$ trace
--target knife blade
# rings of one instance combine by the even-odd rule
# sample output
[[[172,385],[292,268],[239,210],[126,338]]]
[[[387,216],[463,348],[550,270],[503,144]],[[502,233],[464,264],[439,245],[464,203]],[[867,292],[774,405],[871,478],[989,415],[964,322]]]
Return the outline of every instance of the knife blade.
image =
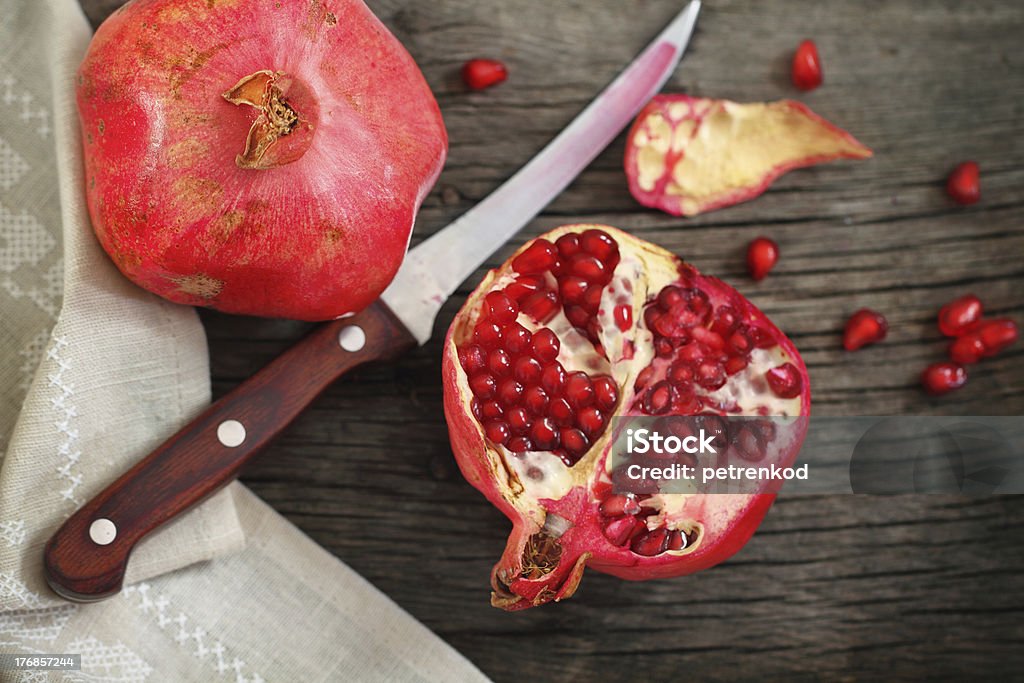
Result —
[[[470,211],[410,251],[396,278],[379,300],[354,316],[321,325],[206,410],[74,513],[50,538],[44,550],[44,574],[55,593],[75,602],[91,602],[115,595],[122,587],[130,553],[142,538],[217,491],[236,477],[240,469],[293,421],[328,386],[351,369],[371,361],[390,359],[429,339],[437,313],[456,287],[555,197],[593,160],[664,84],[680,60],[694,28],[701,2],[694,0],[668,26],[591,104],[530,162]]]
[[[701,2],[694,0],[556,137],[512,177],[466,213],[410,251],[397,275],[381,298],[422,345],[430,338],[435,318],[442,305],[462,282],[555,198],[626,126],[653,95],[659,91],[680,61],[694,29]]]

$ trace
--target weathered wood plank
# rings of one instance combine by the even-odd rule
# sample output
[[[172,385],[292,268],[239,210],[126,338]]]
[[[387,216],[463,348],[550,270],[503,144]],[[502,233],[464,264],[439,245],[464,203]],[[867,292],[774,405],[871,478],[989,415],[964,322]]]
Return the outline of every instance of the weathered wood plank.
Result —
[[[745,550],[715,571],[684,579],[636,585],[590,574],[576,598],[562,605],[512,616],[487,606],[487,577],[509,525],[459,476],[446,438],[438,373],[440,345],[436,340],[392,365],[364,369],[332,388],[252,469],[245,480],[271,504],[457,647],[497,681],[826,678],[895,680],[1013,678],[1024,665],[1023,501],[1013,498],[969,500],[947,497],[782,497]],[[871,146],[877,154],[870,162],[832,164],[789,174],[758,200],[688,220],[641,209],[629,196],[621,170],[622,136],[515,241],[565,222],[604,221],[656,241],[736,285],[791,333],[811,368],[817,414],[1024,414],[1024,351],[1020,347],[975,368],[965,390],[938,401],[918,390],[916,376],[946,348],[932,322],[940,304],[969,289],[983,296],[990,311],[1024,320],[1024,42],[1024,7],[1018,2],[840,2],[709,0],[689,54],[667,89],[748,101],[796,96]],[[438,96],[452,140],[449,163],[421,213],[416,242],[471,207],[540,149],[682,6],[682,0],[506,0],[502,2],[378,0],[369,4],[412,51]],[[307,325],[206,314],[216,394],[223,393],[298,338]],[[839,334],[846,315],[862,305],[885,311],[893,328],[885,344],[850,355],[839,350]],[[787,85],[789,52],[804,37],[814,37],[823,56],[826,84],[802,96]],[[941,188],[951,166],[967,157],[982,162],[984,200],[970,209],[951,205]],[[466,93],[456,74],[465,58],[494,55],[509,62],[513,77],[498,89]],[[744,274],[742,247],[757,234],[769,234],[782,245],[783,258],[771,277],[757,285]],[[119,0],[82,0],[94,23],[120,4]],[[442,310],[437,329],[443,330],[459,306],[453,301]]]

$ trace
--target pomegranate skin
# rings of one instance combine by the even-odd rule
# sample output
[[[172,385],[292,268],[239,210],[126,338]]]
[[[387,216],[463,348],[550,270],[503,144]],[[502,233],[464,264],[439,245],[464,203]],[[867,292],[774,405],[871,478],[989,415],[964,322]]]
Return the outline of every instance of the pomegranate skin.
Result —
[[[544,238],[555,244],[560,237],[598,229],[613,237],[622,251],[622,263],[609,287],[619,287],[628,279],[641,307],[653,306],[663,282],[675,282],[674,277],[692,278],[716,306],[727,303],[738,324],[754,325],[774,341],[773,348],[762,350],[791,362],[801,380],[799,395],[786,401],[787,413],[751,411],[746,414],[810,415],[810,391],[807,370],[795,347],[767,317],[725,282],[699,273],[670,253],[608,226],[572,225],[560,227],[523,246],[505,264],[489,273],[457,314],[445,340],[442,364],[445,412],[453,451],[464,477],[513,523],[503,556],[491,571],[492,605],[512,612],[572,597],[587,567],[627,580],[639,581],[682,576],[716,566],[740,550],[757,529],[775,498],[771,493],[690,496],[671,512],[673,519],[693,520],[697,536],[681,550],[648,556],[631,551],[629,544],[611,542],[602,526],[608,524],[601,507],[613,490],[605,470],[612,437],[609,432],[597,436],[585,455],[563,471],[536,461],[545,474],[557,473],[531,490],[530,473],[514,455],[506,458],[485,434],[480,421],[473,413],[467,375],[459,358],[459,345],[472,344],[471,334],[483,308],[486,295],[508,283],[517,270],[509,264]],[[632,385],[637,372],[647,361],[629,371],[629,381],[620,385],[615,415],[637,415],[642,392]],[[557,560],[552,564],[533,561],[544,554],[536,552],[552,520],[566,520],[555,543]],[[621,330],[624,336],[638,340],[651,333],[643,327],[643,310],[632,313],[636,327],[627,332],[618,326],[617,317],[605,301],[601,305],[603,325]],[[633,342],[624,341],[608,352],[615,363],[633,363]],[[806,431],[806,420],[797,420],[788,449],[798,449]],[[663,368],[666,361],[655,358],[651,363]],[[638,268],[637,263],[647,264],[649,271]]]
[[[631,194],[641,204],[673,215],[690,217],[753,199],[763,194],[778,177],[792,170],[842,158],[861,159],[872,157],[872,151],[847,132],[819,116],[802,103],[790,100],[771,102],[740,103],[721,99],[698,98],[679,94],[662,94],[654,97],[637,116],[627,136],[624,166]]]
[[[436,101],[411,56],[360,0],[234,0],[214,3],[197,0],[135,0],[112,15],[97,31],[79,71],[77,85],[89,212],[97,238],[121,271],[136,284],[169,300],[233,313],[322,321],[364,308],[383,291],[401,264],[419,206],[439,175],[447,150],[447,136]]]

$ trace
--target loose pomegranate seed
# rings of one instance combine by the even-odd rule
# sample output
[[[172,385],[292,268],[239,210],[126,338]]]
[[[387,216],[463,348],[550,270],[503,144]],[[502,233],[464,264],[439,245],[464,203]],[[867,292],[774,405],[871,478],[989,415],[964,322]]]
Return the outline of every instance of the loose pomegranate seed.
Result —
[[[487,356],[483,349],[479,346],[474,344],[466,347],[460,351],[460,361],[467,375],[472,375],[485,368]]]
[[[603,410],[608,411],[615,407],[618,397],[618,389],[616,383],[610,376],[604,375],[593,378],[592,381],[596,405]]]
[[[581,248],[587,253],[591,254],[604,263],[608,263],[618,256],[618,245],[608,234],[600,230],[590,229],[581,234],[579,241]]]
[[[589,437],[593,438],[600,434],[605,425],[605,415],[597,408],[593,406],[581,409],[577,416],[577,423],[581,430]]]
[[[515,361],[513,367],[513,376],[520,382],[525,385],[530,385],[537,384],[540,380],[543,369],[540,363],[534,358],[527,356],[520,356]]]
[[[520,453],[533,450],[533,445],[529,438],[522,436],[516,436],[511,438],[507,445],[507,448],[514,453]]]
[[[558,256],[557,250],[552,243],[544,239],[540,239],[533,242],[528,248],[513,259],[511,264],[513,269],[520,274],[540,274],[552,268],[556,263]]]
[[[534,422],[530,430],[530,437],[535,447],[541,450],[552,450],[558,447],[560,442],[560,432],[552,419],[548,418],[543,418]]]
[[[777,262],[779,255],[779,249],[777,243],[766,237],[758,237],[749,243],[746,256],[748,270],[752,278],[756,281],[763,280]]]
[[[494,378],[485,372],[470,376],[469,383],[470,388],[474,395],[483,400],[493,397],[497,389],[497,384]]]
[[[922,384],[927,391],[934,395],[942,395],[963,386],[967,380],[967,371],[963,366],[956,363],[946,362],[939,362],[928,366],[922,373],[921,380]]]
[[[541,385],[552,397],[561,393],[566,381],[566,374],[561,364],[556,361],[543,368],[541,380]]]
[[[512,363],[511,358],[507,352],[503,349],[496,349],[489,354],[488,359],[488,368],[491,374],[497,378],[501,378],[509,375],[512,371]]]
[[[520,435],[525,433],[529,429],[531,422],[530,418],[526,409],[522,407],[517,407],[507,411],[506,420],[514,434]]]
[[[985,348],[980,336],[977,332],[971,332],[963,335],[955,340],[951,345],[949,349],[949,355],[952,361],[961,364],[972,364],[977,362],[985,356]]]
[[[600,510],[601,514],[609,517],[615,517],[623,515],[634,515],[641,511],[640,504],[633,495],[627,494],[616,494],[605,499],[600,506]]]
[[[766,381],[773,392],[781,398],[790,399],[798,397],[802,389],[802,379],[796,367],[791,363],[788,362],[769,370],[765,374]]]
[[[484,427],[487,438],[493,443],[499,445],[506,445],[511,438],[511,431],[508,425],[504,422],[494,420],[487,422]]]
[[[617,546],[623,546],[635,532],[641,528],[643,523],[634,516],[624,516],[609,520],[603,527],[602,531],[611,544]]]
[[[570,426],[574,423],[575,414],[572,408],[564,398],[559,397],[552,400],[549,405],[548,410],[548,414],[554,421],[557,425],[565,427]]]
[[[815,43],[810,40],[804,40],[799,45],[794,55],[792,66],[792,81],[797,88],[807,91],[815,89],[823,83],[823,76],[819,57]]]
[[[547,409],[550,399],[547,393],[540,386],[532,386],[525,390],[524,399],[524,404],[531,414],[536,415],[543,415]]]
[[[632,307],[624,304],[615,307],[613,313],[615,323],[619,330],[623,332],[629,331],[632,327]]]
[[[563,428],[560,433],[561,441],[562,446],[572,458],[570,465],[574,464],[577,459],[583,455],[590,446],[590,442],[580,429],[573,428]]]
[[[515,301],[511,300],[503,291],[492,291],[486,295],[485,300],[486,309],[490,318],[495,321],[501,324],[507,324],[515,321],[518,314],[519,308]]]
[[[978,330],[987,357],[995,355],[1015,342],[1018,337],[1018,331],[1016,323],[1009,319],[997,319],[983,322]]]
[[[519,403],[523,396],[524,392],[524,386],[512,378],[509,378],[501,383],[498,388],[498,398],[504,407],[512,407]]]
[[[884,339],[888,330],[888,323],[883,315],[870,309],[865,308],[857,311],[848,320],[845,327],[843,341],[844,348],[848,351],[855,351],[867,345],[876,343]]]
[[[504,413],[504,408],[500,402],[495,400],[484,401],[480,410],[483,418],[490,419],[495,419],[501,417]]]
[[[462,68],[462,79],[468,87],[475,90],[482,90],[493,86],[505,81],[508,76],[507,67],[499,60],[478,58],[467,61]]]
[[[535,332],[532,339],[533,356],[543,363],[547,363],[553,361],[557,358],[560,348],[560,341],[553,331],[547,328],[544,328]]]
[[[979,298],[972,294],[967,294],[949,302],[941,307],[938,316],[938,326],[942,334],[951,337],[958,337],[971,330],[981,318],[983,311],[983,305]]]
[[[978,202],[980,198],[979,164],[973,161],[967,161],[956,166],[947,179],[946,190],[948,195],[959,204],[968,205]]]
[[[655,556],[665,551],[668,539],[668,531],[663,527],[654,530],[636,537],[631,544],[631,548],[634,553],[645,556]]]
[[[526,328],[516,322],[503,328],[503,344],[505,349],[512,354],[519,354],[527,352],[531,347],[532,335]]]
[[[1016,323],[1009,319],[996,319],[981,322],[972,331],[962,335],[951,344],[949,352],[951,360],[961,364],[972,364],[983,358],[993,356],[1014,343],[1018,337],[1018,329]]]
[[[555,242],[556,247],[560,256],[564,259],[567,259],[580,251],[580,237],[575,233],[566,233],[559,237]]]
[[[501,335],[502,329],[497,323],[489,321],[481,321],[474,330],[474,341],[478,344],[486,349],[496,349],[501,342]]]
[[[536,321],[542,323],[548,322],[557,312],[559,307],[557,295],[553,291],[546,290],[535,292],[527,296],[523,301],[521,307],[521,311]]]
[[[583,372],[574,372],[569,374],[566,380],[564,394],[569,403],[573,408],[578,409],[586,407],[592,404],[594,400],[594,390],[590,378]]]

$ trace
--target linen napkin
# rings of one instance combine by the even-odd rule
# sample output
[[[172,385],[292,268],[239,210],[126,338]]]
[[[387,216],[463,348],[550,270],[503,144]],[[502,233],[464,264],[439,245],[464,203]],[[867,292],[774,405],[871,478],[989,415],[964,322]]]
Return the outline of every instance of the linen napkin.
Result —
[[[0,671],[0,681],[302,681],[486,681],[471,664],[351,570],[307,538],[237,482],[139,545],[131,559],[125,591],[110,600],[90,605],[72,604],[57,597],[46,587],[40,563],[44,544],[53,531],[78,507],[201,410],[210,399],[205,337],[194,311],[155,298],[126,281],[101,251],[90,229],[83,194],[82,163],[74,98],[74,73],[89,41],[89,28],[75,0],[0,0],[0,425],[0,654],[82,654],[81,672]]]

